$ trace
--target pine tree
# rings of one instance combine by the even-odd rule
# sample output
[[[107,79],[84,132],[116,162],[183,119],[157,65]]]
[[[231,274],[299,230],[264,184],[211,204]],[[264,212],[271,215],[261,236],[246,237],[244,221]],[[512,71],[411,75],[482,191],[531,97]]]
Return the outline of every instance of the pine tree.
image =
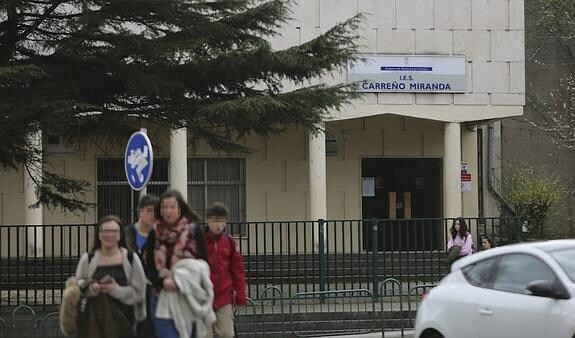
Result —
[[[266,136],[280,132],[291,126],[302,126],[316,132],[331,109],[338,109],[354,95],[345,84],[331,86],[309,82],[345,65],[356,51],[356,30],[361,17],[356,16],[335,26],[322,35],[308,42],[283,50],[273,50],[269,42],[281,25],[290,24],[290,1],[273,0],[3,0],[0,5],[0,168],[17,168],[24,164],[30,169],[40,152],[31,151],[26,137],[37,130],[84,142],[87,138],[125,136],[141,125],[175,128],[187,126],[194,139],[206,141],[213,149],[231,152],[249,151],[237,141],[248,133]],[[84,210],[88,206],[77,199],[88,183],[44,172],[44,180],[39,189],[39,204]],[[284,91],[285,83],[295,84],[296,90]]]

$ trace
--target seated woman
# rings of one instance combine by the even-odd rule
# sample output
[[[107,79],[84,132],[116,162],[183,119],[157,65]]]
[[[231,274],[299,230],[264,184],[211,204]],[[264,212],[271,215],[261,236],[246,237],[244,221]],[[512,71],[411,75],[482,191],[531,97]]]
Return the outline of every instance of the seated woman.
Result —
[[[461,217],[455,219],[451,228],[450,231],[451,236],[450,237],[447,245],[449,265],[461,258],[465,256],[473,254],[473,241],[471,233],[469,231],[465,221],[462,217]],[[448,253],[453,250],[457,253],[454,257],[450,257],[452,256]]]
[[[79,284],[85,291],[86,297],[81,305],[81,312],[79,316],[78,336],[85,338],[130,338],[135,337],[136,322],[145,319],[145,276],[143,268],[138,256],[131,253],[123,246],[123,237],[121,229],[121,221],[117,216],[109,215],[101,219],[98,225],[99,234],[95,238],[94,246],[89,253],[83,254],[77,266],[76,275]]]
[[[487,250],[496,247],[496,246],[492,239],[486,235],[483,235],[479,238],[481,238],[481,246],[483,250]]]

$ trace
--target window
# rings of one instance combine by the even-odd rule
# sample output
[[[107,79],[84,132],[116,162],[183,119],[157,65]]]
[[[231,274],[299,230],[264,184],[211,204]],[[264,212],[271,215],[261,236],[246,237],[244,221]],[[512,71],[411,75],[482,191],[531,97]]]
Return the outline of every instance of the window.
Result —
[[[569,248],[567,249],[562,249],[558,250],[548,251],[548,254],[560,265],[563,270],[571,280],[571,281],[575,282],[575,248]]]
[[[326,156],[338,156],[338,139],[335,137],[327,137],[326,135],[325,142]]]
[[[206,208],[214,202],[219,201],[225,203],[230,210],[229,222],[238,222],[245,221],[245,159],[229,159],[188,159],[188,202],[199,215],[205,219]],[[123,158],[102,158],[97,160],[97,185],[98,199],[97,212],[99,218],[108,214],[115,214],[121,217],[127,224],[137,220],[137,209],[139,193],[132,190],[126,181]],[[159,196],[169,188],[169,160],[165,158],[155,158],[152,176],[147,186],[147,192]]]
[[[97,160],[97,206],[98,218],[111,214],[118,215],[126,223],[134,223],[137,219],[137,208],[139,197],[139,192],[133,191],[126,181],[123,158],[101,158]],[[147,192],[158,196],[167,190],[169,185],[168,178],[168,159],[162,158],[155,158],[153,165],[152,175],[147,185]]]
[[[228,219],[229,222],[240,222],[245,220],[245,168],[243,159],[188,159],[188,200],[191,206],[205,219],[207,207],[217,201],[225,203],[228,207],[230,212]]]
[[[525,254],[511,254],[502,257],[493,285],[493,289],[519,293],[529,293],[526,288],[530,282],[538,280],[546,280],[556,284],[556,277],[552,270],[543,262],[539,259],[533,256]]]
[[[463,268],[462,271],[467,281],[473,285],[480,287],[490,287],[494,276],[499,259],[498,256],[494,258],[486,259],[475,263],[469,266]]]

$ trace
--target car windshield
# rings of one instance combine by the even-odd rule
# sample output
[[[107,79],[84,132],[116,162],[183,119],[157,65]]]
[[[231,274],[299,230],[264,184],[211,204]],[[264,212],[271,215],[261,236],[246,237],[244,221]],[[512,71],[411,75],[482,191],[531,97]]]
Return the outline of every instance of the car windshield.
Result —
[[[567,249],[561,249],[552,251],[548,251],[548,254],[558,263],[568,276],[571,280],[571,281],[575,283],[575,248],[569,248]]]

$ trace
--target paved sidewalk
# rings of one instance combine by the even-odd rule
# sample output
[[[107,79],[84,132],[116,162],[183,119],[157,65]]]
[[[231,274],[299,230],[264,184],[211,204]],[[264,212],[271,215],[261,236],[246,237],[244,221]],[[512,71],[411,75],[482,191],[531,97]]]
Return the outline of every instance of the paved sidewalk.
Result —
[[[371,332],[373,333],[364,334],[352,335],[334,336],[330,336],[330,338],[382,338],[382,336],[381,332]],[[401,331],[393,331],[389,332],[385,332],[385,338],[401,338]],[[405,334],[403,338],[414,338],[414,331],[412,330],[405,330],[404,333]]]

